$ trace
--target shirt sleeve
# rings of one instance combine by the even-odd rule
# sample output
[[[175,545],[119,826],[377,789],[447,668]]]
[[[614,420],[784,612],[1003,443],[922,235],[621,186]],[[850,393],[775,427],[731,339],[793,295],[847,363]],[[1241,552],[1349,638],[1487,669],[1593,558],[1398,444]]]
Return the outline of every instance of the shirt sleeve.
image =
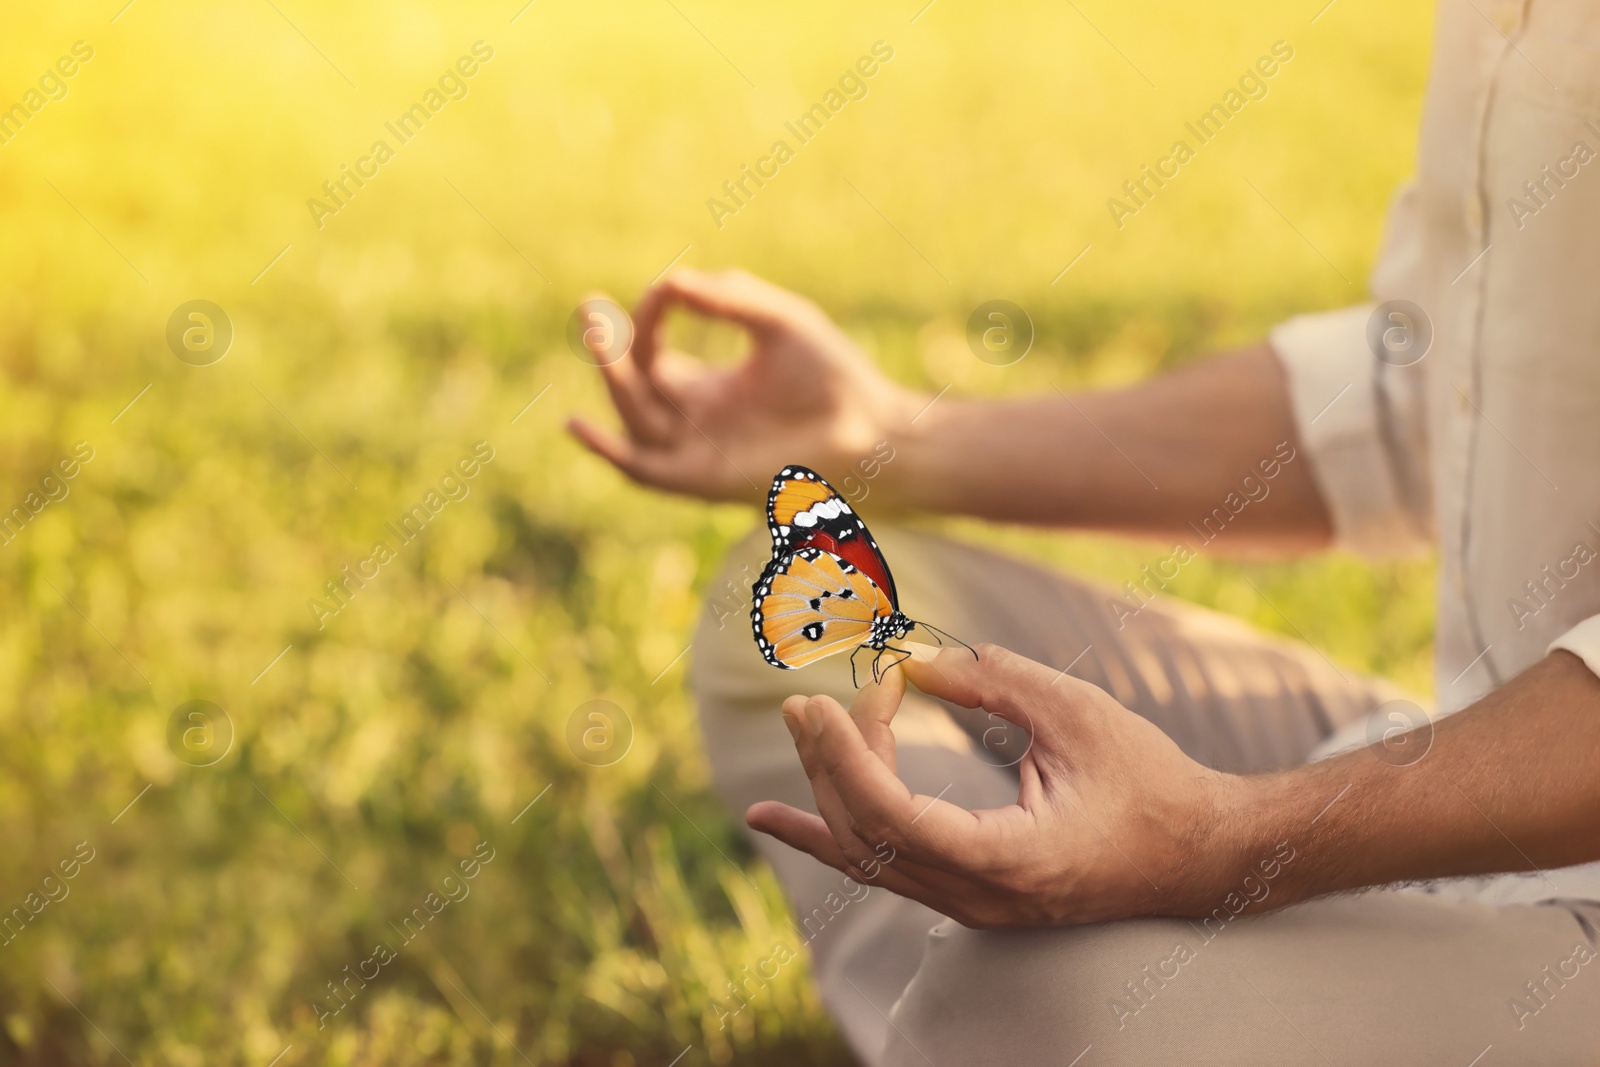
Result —
[[[1593,674],[1600,676],[1600,616],[1591,616],[1568,630],[1548,646],[1547,653],[1558,650],[1565,650],[1579,657]]]
[[[1343,547],[1366,556],[1381,557],[1424,551],[1431,545],[1431,490],[1428,484],[1424,363],[1401,367],[1376,358],[1367,341],[1368,324],[1376,308],[1371,303],[1289,319],[1270,332],[1270,343],[1286,372],[1289,398],[1301,446],[1308,456],[1313,477],[1332,518],[1336,540]]]

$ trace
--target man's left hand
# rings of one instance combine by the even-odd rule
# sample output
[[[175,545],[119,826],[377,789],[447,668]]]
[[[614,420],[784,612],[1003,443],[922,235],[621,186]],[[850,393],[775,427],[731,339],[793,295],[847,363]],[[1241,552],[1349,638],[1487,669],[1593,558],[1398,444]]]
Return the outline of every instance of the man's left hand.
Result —
[[[1123,707],[1103,690],[994,645],[979,645],[977,661],[965,650],[947,649],[931,657],[924,648],[877,684],[863,688],[849,712],[830,696],[789,697],[782,710],[811,783],[820,817],[777,802],[759,802],[747,811],[747,824],[855,877],[914,899],[970,927],[1063,925],[1155,914],[1203,914],[1228,888],[1234,873],[1231,852],[1216,839],[1243,780],[1205,768],[1185,755],[1159,728]],[[907,677],[925,693],[965,707],[980,708],[1025,730],[1032,743],[1020,763],[1020,789],[1015,805],[971,812],[936,797],[914,795],[896,776],[891,722],[904,694]]]

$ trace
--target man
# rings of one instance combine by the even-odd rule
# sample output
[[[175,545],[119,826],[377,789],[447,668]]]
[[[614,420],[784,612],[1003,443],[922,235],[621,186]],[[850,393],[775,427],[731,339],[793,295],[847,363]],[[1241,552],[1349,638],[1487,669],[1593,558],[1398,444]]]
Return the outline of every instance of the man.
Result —
[[[823,996],[867,1063],[1300,1064],[1578,1064],[1600,1055],[1599,871],[1600,787],[1600,300],[1600,166],[1600,5],[1574,0],[1442,0],[1416,176],[1396,199],[1368,305],[1290,320],[1264,341],[1122,391],[1001,401],[928,400],[887,381],[813,305],[746,275],[679,272],[643,296],[632,356],[604,369],[626,437],[574,421],[580,440],[642,484],[719,499],[755,499],[774,470],[797,461],[838,477],[890,442],[872,497],[901,509],[1185,539],[1189,523],[1211,515],[1228,528],[1208,549],[1313,550],[1334,542],[1375,555],[1438,545],[1437,723],[1374,681],[1352,678],[1309,649],[1266,639],[1192,607],[1112,608],[1104,592],[971,547],[875,525],[910,613],[987,644],[921,656],[856,695],[842,656],[793,679],[764,666],[738,613],[709,612],[696,639],[695,684],[719,791],[767,838],[758,838],[806,924]],[[725,372],[661,347],[662,316],[674,305],[744,326],[754,341],[749,362]],[[747,587],[765,555],[764,534],[735,550],[728,581]],[[846,909],[819,908],[842,871],[873,889]],[[1235,508],[1245,477],[1271,489]],[[815,694],[775,705],[796,681]]]

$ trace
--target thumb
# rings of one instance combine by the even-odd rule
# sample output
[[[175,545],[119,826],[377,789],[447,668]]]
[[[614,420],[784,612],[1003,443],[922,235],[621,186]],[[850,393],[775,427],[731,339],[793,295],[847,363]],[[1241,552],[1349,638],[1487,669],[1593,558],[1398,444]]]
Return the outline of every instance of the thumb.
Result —
[[[911,646],[913,656],[902,665],[909,681],[926,694],[966,708],[980,708],[1046,742],[1059,738],[1063,731],[1063,713],[1084,683],[1001,647],[984,642],[971,651],[947,647],[934,654],[925,646]]]

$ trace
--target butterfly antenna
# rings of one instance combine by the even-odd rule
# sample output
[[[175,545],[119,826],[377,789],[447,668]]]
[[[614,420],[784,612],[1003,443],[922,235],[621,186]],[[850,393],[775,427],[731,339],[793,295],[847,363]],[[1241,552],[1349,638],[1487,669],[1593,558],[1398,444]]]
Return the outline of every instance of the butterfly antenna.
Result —
[[[919,622],[918,625],[932,633],[942,646],[941,637],[947,638],[965,648],[974,655],[975,660],[979,659],[978,655],[973,647],[960,639],[949,633],[924,622]]]

